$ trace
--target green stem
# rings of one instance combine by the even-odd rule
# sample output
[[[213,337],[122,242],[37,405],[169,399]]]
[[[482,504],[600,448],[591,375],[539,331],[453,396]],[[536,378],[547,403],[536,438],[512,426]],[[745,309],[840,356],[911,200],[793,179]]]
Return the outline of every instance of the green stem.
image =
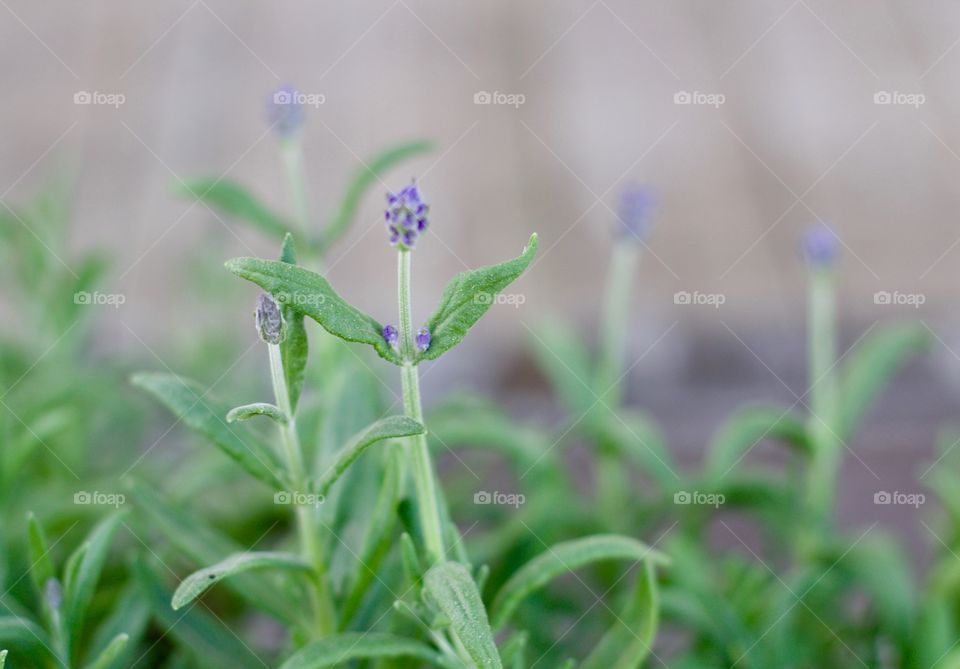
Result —
[[[810,509],[820,530],[828,529],[832,512],[840,458],[840,445],[835,434],[836,426],[835,418],[838,396],[837,378],[833,370],[836,360],[835,296],[832,272],[827,269],[815,269],[811,274],[808,299],[809,319],[808,329],[809,381],[812,386],[810,393],[810,415],[808,419],[808,429],[813,445],[813,459],[809,473],[808,490]]]
[[[425,435],[418,435],[407,439],[409,461],[417,498],[417,504],[426,552],[431,563],[443,561],[445,554],[441,517],[437,494],[437,486]],[[422,423],[423,418],[418,369],[414,361],[416,353],[412,323],[410,280],[411,251],[401,250],[398,255],[398,288],[400,328],[399,336],[401,352],[404,362],[401,368],[402,394],[406,415]]]
[[[622,405],[623,395],[621,378],[626,354],[628,319],[633,282],[639,260],[639,249],[637,244],[627,242],[615,244],[608,272],[603,305],[598,366],[596,376],[596,392],[608,405],[617,406]]]
[[[316,522],[317,508],[303,504],[296,504],[295,514],[301,549],[313,568],[312,579],[314,587],[311,594],[316,636],[320,638],[333,633],[336,627],[334,606],[331,595],[327,587],[325,557]],[[279,345],[268,344],[272,384],[277,405],[289,419],[280,429],[289,477],[294,493],[308,493],[309,486],[296,424],[290,401],[283,368],[282,358]]]
[[[601,318],[600,347],[594,383],[597,396],[602,402],[594,416],[607,418],[606,411],[618,411],[624,400],[623,382],[622,378],[628,338],[628,319],[633,282],[639,259],[639,249],[637,244],[627,242],[614,245],[607,277]],[[598,441],[597,463],[595,487],[604,516],[611,519],[622,517],[623,504],[629,492],[629,480],[616,444],[606,439]]]
[[[301,142],[297,136],[283,141],[281,145],[281,156],[293,206],[297,225],[304,242],[312,251],[309,200],[307,194],[307,189],[305,169]]]

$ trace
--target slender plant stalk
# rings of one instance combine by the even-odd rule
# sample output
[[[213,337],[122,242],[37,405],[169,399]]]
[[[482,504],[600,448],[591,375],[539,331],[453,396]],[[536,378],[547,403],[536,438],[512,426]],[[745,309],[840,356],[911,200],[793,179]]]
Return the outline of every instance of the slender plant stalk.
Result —
[[[426,551],[431,563],[443,561],[445,554],[441,517],[437,496],[437,486],[425,435],[419,435],[408,439],[409,458],[417,499],[421,528]],[[422,423],[423,418],[418,369],[413,361],[416,355],[412,318],[410,281],[411,271],[411,251],[401,250],[398,254],[399,342],[404,362],[401,368],[402,393],[406,415]]]
[[[293,206],[297,224],[302,239],[307,240],[315,238],[311,231],[309,202],[307,192],[305,168],[301,143],[298,137],[293,137],[281,142],[281,156]],[[318,257],[313,260],[319,261]]]
[[[623,388],[622,377],[626,353],[628,326],[627,328],[632,285],[639,259],[639,249],[637,243],[617,243],[614,247],[608,272],[601,318],[600,347],[595,380],[595,392],[602,402],[595,415],[598,420],[617,420],[607,414],[609,410],[617,411],[623,402]],[[595,486],[605,517],[612,519],[622,517],[623,503],[628,490],[627,474],[615,445],[602,439],[597,457],[597,470]]]
[[[313,568],[312,578],[314,586],[311,596],[317,638],[333,633],[336,627],[334,605],[327,587],[326,561],[315,518],[316,509],[304,504],[297,504],[295,513],[301,548]],[[308,481],[294,415],[290,404],[279,345],[268,344],[272,382],[276,404],[288,418],[287,423],[280,428],[284,450],[291,481],[295,491],[304,492],[308,491]]]
[[[810,413],[808,427],[813,443],[813,458],[808,486],[810,508],[818,525],[823,529],[828,528],[834,497],[840,457],[840,445],[835,434],[838,394],[837,379],[833,369],[836,359],[835,297],[832,271],[821,267],[811,273],[808,298],[809,302],[808,351],[810,366]]]

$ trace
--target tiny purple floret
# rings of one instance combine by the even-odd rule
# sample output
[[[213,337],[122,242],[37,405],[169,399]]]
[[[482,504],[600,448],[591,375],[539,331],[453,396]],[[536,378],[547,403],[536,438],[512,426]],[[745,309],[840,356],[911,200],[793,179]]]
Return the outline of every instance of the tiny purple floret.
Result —
[[[840,254],[839,240],[830,228],[824,224],[818,224],[811,227],[805,232],[801,242],[802,255],[810,267],[824,268],[832,266]]]
[[[424,352],[429,348],[431,340],[431,335],[429,330],[424,327],[419,330],[416,336],[415,341],[416,345],[420,352]]]
[[[420,235],[425,232],[429,224],[427,217],[429,206],[422,201],[418,188],[415,183],[410,184],[396,193],[388,193],[386,197],[387,205],[385,212],[385,219],[390,243],[402,250],[409,250],[413,249]]]
[[[617,212],[619,236],[624,239],[642,242],[646,240],[652,227],[652,221],[658,198],[654,189],[644,184],[631,184],[621,192]]]
[[[397,346],[399,335],[397,329],[392,325],[387,324],[383,328],[383,338],[390,346],[395,347]]]
[[[304,119],[304,112],[299,92],[294,86],[287,84],[276,89],[267,100],[267,121],[277,136],[283,139],[291,137],[302,127]]]

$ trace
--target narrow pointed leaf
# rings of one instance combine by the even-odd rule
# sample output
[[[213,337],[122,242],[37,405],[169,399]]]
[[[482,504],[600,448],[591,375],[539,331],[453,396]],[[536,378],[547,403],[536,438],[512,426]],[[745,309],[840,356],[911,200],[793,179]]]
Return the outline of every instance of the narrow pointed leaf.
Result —
[[[304,383],[309,346],[304,323],[304,315],[288,304],[281,304],[282,313],[285,323],[286,335],[280,345],[280,350],[291,411],[295,416],[298,402]],[[296,264],[293,237],[288,233],[284,238],[281,252],[280,261],[292,265]]]
[[[654,564],[645,560],[636,578],[636,583],[630,600],[624,612],[617,616],[613,626],[604,636],[593,651],[580,665],[581,669],[638,669],[651,652],[659,621],[659,600]]]
[[[174,610],[180,609],[218,582],[233,575],[253,570],[274,569],[309,572],[312,567],[299,557],[292,554],[280,552],[244,552],[232,555],[216,564],[193,573],[182,582],[173,595],[172,606]]]
[[[471,328],[490,307],[498,294],[524,272],[535,256],[538,245],[538,236],[533,234],[519,257],[503,263],[461,273],[454,277],[445,288],[437,308],[427,323],[431,336],[430,344],[426,351],[420,354],[419,359],[435,359],[460,342]]]
[[[501,588],[494,599],[492,620],[495,629],[501,629],[521,602],[528,596],[559,576],[591,563],[608,560],[647,561],[657,564],[665,564],[669,561],[663,554],[641,542],[625,536],[615,535],[595,535],[579,539],[556,544],[521,567]]]
[[[15,655],[22,654],[26,657],[46,660],[51,659],[50,649],[51,642],[47,634],[40,626],[24,617],[13,615],[0,616],[0,645],[9,650],[13,650]]]
[[[129,640],[128,634],[121,633],[114,638],[102,653],[98,656],[94,662],[88,665],[88,669],[109,669],[120,656],[124,650]]]
[[[236,182],[219,178],[201,177],[186,180],[177,188],[181,194],[205,203],[213,209],[248,223],[273,237],[282,238],[292,226],[280,216],[272,212],[264,205],[244,186]]]
[[[361,200],[370,187],[382,183],[382,178],[385,172],[408,158],[431,150],[433,146],[430,141],[418,140],[395,145],[376,155],[359,169],[346,191],[339,210],[324,232],[321,246],[327,249],[340,238],[349,228],[355,217]]]
[[[31,567],[30,575],[39,592],[43,592],[43,588],[49,579],[53,577],[55,573],[48,542],[45,533],[33,513],[29,513],[28,521],[29,555]]]
[[[225,556],[243,551],[243,546],[202,521],[197,515],[189,513],[143,483],[133,483],[130,487],[130,492],[139,512],[144,515],[147,522],[197,565],[212,564],[220,561]],[[225,582],[224,587],[231,589],[253,605],[266,611],[279,620],[290,625],[298,620],[298,611],[291,610],[290,601],[275,586],[254,574],[247,575],[239,574]]]
[[[150,392],[188,426],[205,437],[251,474],[275,490],[283,489],[284,485],[276,473],[282,471],[281,465],[272,449],[239,426],[228,425],[224,418],[228,410],[204,396],[204,392],[198,383],[171,374],[157,373],[142,373],[134,376],[132,380],[134,384]]]
[[[410,658],[427,662],[442,667],[450,666],[440,655],[425,643],[412,639],[385,633],[371,632],[353,632],[335,635],[313,642],[302,648],[281,665],[281,669],[322,669],[330,667],[338,667],[352,660],[382,658]]]
[[[232,408],[227,414],[226,419],[228,423],[247,420],[257,416],[264,416],[269,418],[278,424],[283,425],[287,423],[288,419],[281,409],[270,403],[253,403]]]
[[[373,347],[381,357],[396,364],[402,364],[399,355],[384,339],[382,332],[383,326],[370,316],[353,307],[337,294],[323,276],[300,267],[286,263],[249,257],[242,257],[228,261],[225,266],[233,273],[258,285],[271,294],[279,301],[295,309],[316,321],[330,333],[347,341],[367,344]]]
[[[493,634],[477,587],[467,568],[462,564],[448,561],[435,565],[424,575],[424,595],[436,605],[449,622],[451,629],[478,669],[502,669],[502,663],[493,638]]]
[[[119,526],[122,514],[114,513],[97,525],[75,554],[77,558],[69,562],[76,567],[65,573],[63,611],[66,628],[72,639],[78,639],[87,609],[92,599],[114,534]]]
[[[713,478],[720,478],[726,475],[741,462],[754,447],[766,440],[779,441],[808,456],[811,452],[812,447],[807,431],[805,421],[788,409],[765,406],[752,406],[738,410],[720,429],[710,445],[705,469]]]
[[[409,417],[397,415],[384,418],[374,423],[353,437],[336,455],[333,461],[318,481],[317,488],[319,494],[326,495],[330,488],[354,461],[369,447],[383,440],[423,434],[426,430],[423,425]]]
[[[838,435],[844,442],[851,437],[857,425],[900,367],[905,363],[908,358],[928,348],[931,338],[929,332],[922,326],[910,324],[888,327],[872,333],[853,351],[844,367],[841,383]]]

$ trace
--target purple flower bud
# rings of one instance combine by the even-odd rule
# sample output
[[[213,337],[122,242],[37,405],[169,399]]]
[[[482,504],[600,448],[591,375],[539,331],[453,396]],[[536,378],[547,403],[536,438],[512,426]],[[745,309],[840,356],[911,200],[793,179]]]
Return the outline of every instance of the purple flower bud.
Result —
[[[419,330],[415,338],[416,345],[420,352],[424,352],[429,348],[431,340],[431,335],[429,330],[425,327]]]
[[[279,344],[283,337],[283,321],[280,309],[275,300],[269,294],[261,294],[258,298],[255,313],[256,329],[261,339],[268,344]]]
[[[299,130],[303,124],[304,116],[303,105],[301,104],[299,91],[291,85],[287,84],[276,89],[271,95],[267,103],[267,121],[279,138],[289,138]]]
[[[385,212],[385,220],[388,232],[390,243],[404,250],[413,249],[421,233],[425,232],[429,224],[427,217],[429,206],[422,201],[418,188],[415,183],[412,183],[396,193],[388,193],[386,197],[387,205]]]
[[[658,200],[656,192],[650,187],[642,184],[630,184],[621,193],[617,212],[619,236],[624,239],[638,241],[644,241],[648,236],[652,226],[652,219]]]
[[[395,348],[397,345],[399,337],[399,334],[397,330],[394,326],[388,324],[383,327],[383,337],[386,342],[391,346]]]
[[[801,242],[802,253],[809,266],[818,268],[832,266],[840,254],[839,240],[830,228],[823,224],[818,224],[811,227],[805,232]]]
[[[44,599],[47,605],[52,610],[57,612],[60,608],[63,600],[61,583],[57,578],[51,577],[46,581],[44,589]]]

